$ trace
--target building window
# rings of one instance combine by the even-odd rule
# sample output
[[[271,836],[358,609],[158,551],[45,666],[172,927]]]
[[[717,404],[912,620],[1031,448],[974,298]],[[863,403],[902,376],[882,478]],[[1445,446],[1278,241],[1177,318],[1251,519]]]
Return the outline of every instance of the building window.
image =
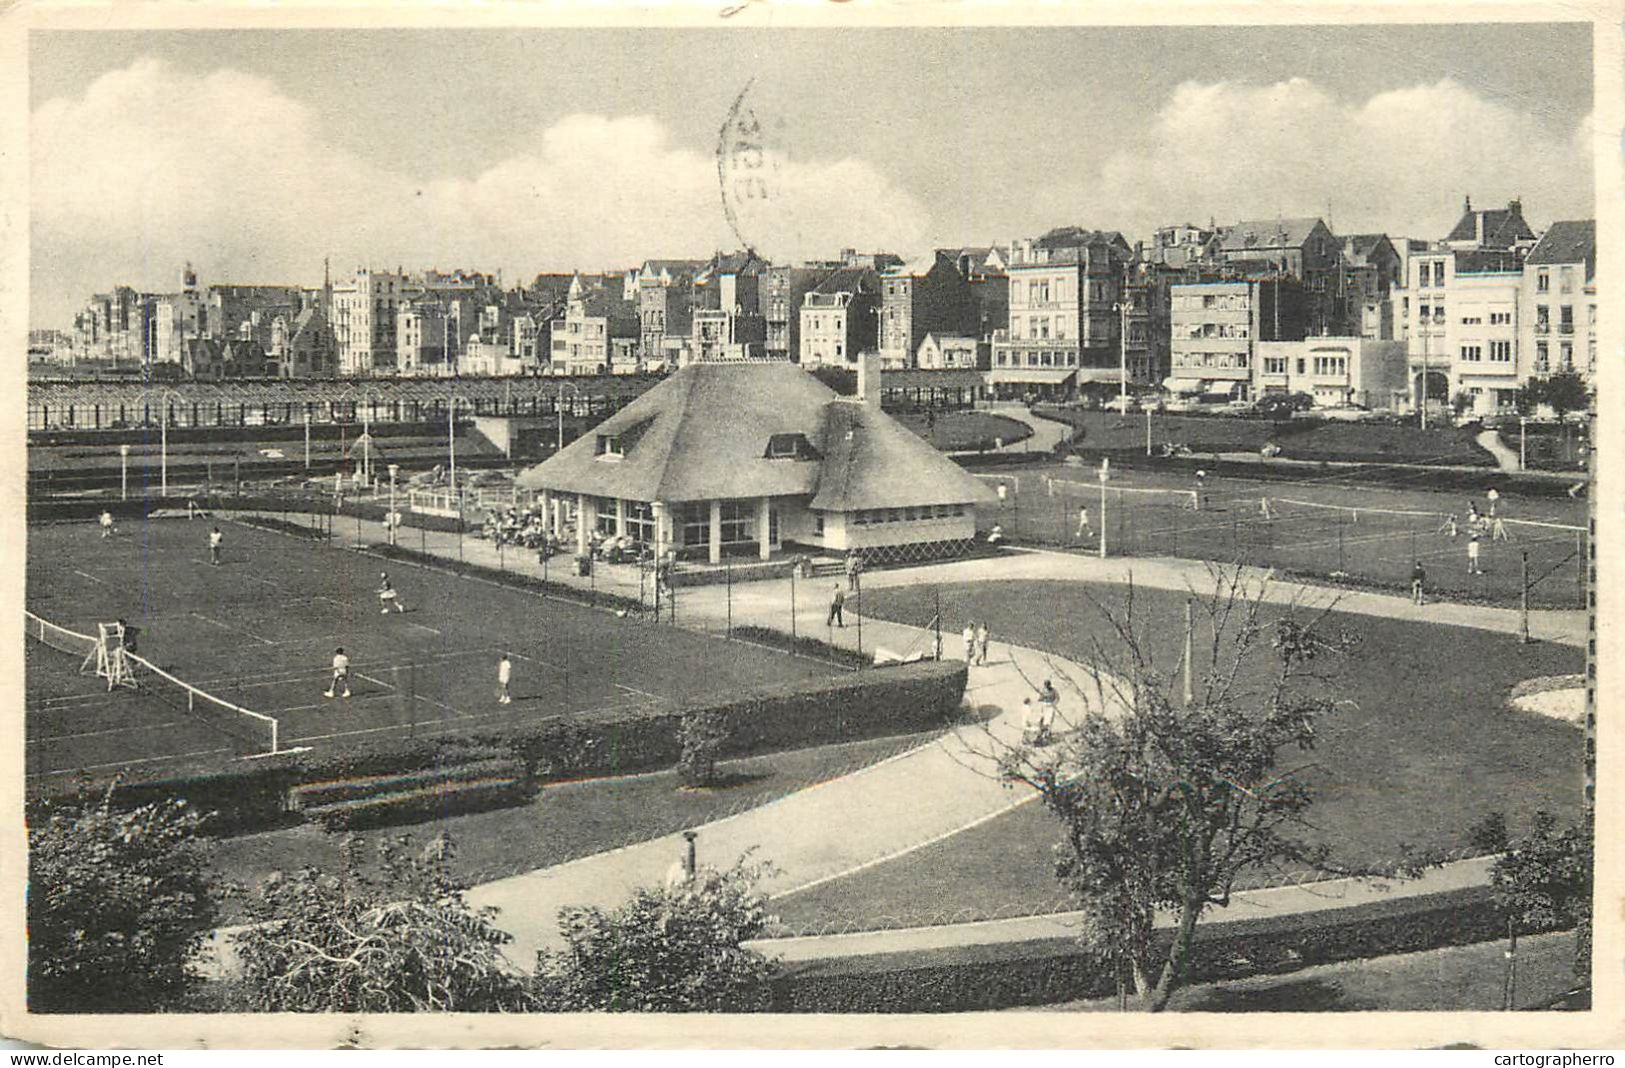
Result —
[[[825,519],[822,513],[814,513],[814,535],[820,537],[824,536],[825,530]]]
[[[1489,359],[1493,362],[1510,362],[1512,358],[1512,343],[1508,341],[1489,341]]]
[[[1465,362],[1479,362],[1482,358],[1482,347],[1479,345],[1462,345],[1460,348],[1460,359]]]
[[[1562,305],[1560,311],[1559,332],[1563,334],[1572,334],[1574,329],[1573,307],[1569,305]]]
[[[1287,373],[1287,357],[1263,357],[1263,374],[1283,375]]]
[[[652,544],[655,539],[654,519],[652,505],[646,502],[628,500],[625,504],[625,533],[639,543]]]
[[[1314,356],[1314,375],[1319,376],[1346,376],[1346,357],[1340,356]]]
[[[1511,312],[1490,312],[1490,325],[1509,325],[1511,321]]]
[[[735,544],[754,540],[753,533],[754,520],[752,502],[736,500],[728,500],[721,503],[721,540],[723,544]]]
[[[1550,329],[1549,314],[1549,306],[1545,305],[1537,305],[1536,310],[1536,322],[1534,328],[1536,334],[1544,334],[1548,333]]]
[[[1548,343],[1544,341],[1537,341],[1536,346],[1534,372],[1542,374],[1549,372],[1549,360]]]
[[[709,542],[709,515],[710,511],[708,502],[688,502],[680,505],[677,511],[681,529],[681,543],[686,546],[706,546]]]
[[[1550,286],[1550,282],[1549,271],[1543,269],[1538,271],[1536,281],[1536,292],[1543,293],[1549,292]]]
[[[1567,373],[1573,371],[1573,346],[1571,342],[1565,341],[1560,343],[1560,371]]]

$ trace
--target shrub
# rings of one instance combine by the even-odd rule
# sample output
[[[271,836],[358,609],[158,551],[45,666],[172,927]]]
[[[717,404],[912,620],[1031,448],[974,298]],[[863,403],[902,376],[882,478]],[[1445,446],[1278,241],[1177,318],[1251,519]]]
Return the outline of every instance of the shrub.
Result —
[[[416,789],[354,798],[307,809],[307,815],[331,831],[354,830],[485,810],[519,802],[524,796],[524,779],[511,775],[490,778],[443,781]]]
[[[727,738],[726,723],[722,716],[707,710],[701,710],[689,714],[683,718],[680,729],[681,751],[677,766],[681,783],[688,787],[703,787],[712,785],[715,780],[718,755]]]
[[[290,807],[296,810],[306,810],[320,806],[366,798],[385,793],[416,790],[458,780],[464,781],[495,777],[521,777],[526,773],[523,765],[509,755],[465,764],[445,765],[401,774],[366,776],[334,781],[320,781],[301,784],[290,791]]]
[[[810,658],[834,662],[843,666],[859,667],[868,666],[870,659],[849,648],[839,646],[814,637],[803,635],[792,636],[778,629],[753,625],[740,625],[732,628],[732,636],[738,639],[778,649]]]

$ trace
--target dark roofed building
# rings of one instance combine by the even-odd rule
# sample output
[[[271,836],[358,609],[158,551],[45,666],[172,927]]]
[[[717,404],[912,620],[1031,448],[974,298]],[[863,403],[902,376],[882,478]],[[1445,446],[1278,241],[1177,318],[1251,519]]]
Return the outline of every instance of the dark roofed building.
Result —
[[[1594,219],[1554,222],[1531,250],[1524,261],[1531,265],[1549,265],[1586,263],[1586,280],[1594,279],[1596,258],[1596,224]]]
[[[971,545],[976,531],[976,505],[991,502],[989,489],[880,409],[878,360],[872,353],[860,374],[860,397],[842,399],[812,376],[787,363],[699,363],[681,369],[554,457],[520,475],[519,484],[542,491],[553,529],[562,538],[567,513],[574,511],[578,552],[586,553],[591,533],[628,537],[662,555],[668,550],[717,563],[724,554],[746,553],[765,559],[790,544],[833,553],[952,555]]]
[[[1522,215],[1520,200],[1511,200],[1505,209],[1473,210],[1469,197],[1464,199],[1463,214],[1445,239],[1445,244],[1455,249],[1509,249],[1534,242],[1536,236]]]

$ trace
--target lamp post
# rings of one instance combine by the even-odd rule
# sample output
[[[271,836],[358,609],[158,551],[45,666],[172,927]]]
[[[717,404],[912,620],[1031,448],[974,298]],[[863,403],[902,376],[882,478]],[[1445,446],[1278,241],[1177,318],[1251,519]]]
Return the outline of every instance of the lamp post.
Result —
[[[1520,414],[1519,419],[1520,432],[1519,465],[1519,470],[1526,470],[1526,433],[1527,417]]]
[[[1098,551],[1100,559],[1105,559],[1107,555],[1107,515],[1106,511],[1107,485],[1110,476],[1109,471],[1109,458],[1103,456],[1101,466],[1098,471],[1101,492],[1100,501],[1100,513],[1101,525]]]
[[[565,382],[560,384],[556,392],[557,438],[557,451],[562,451],[564,443],[564,413],[563,398],[565,390],[570,390],[574,392],[576,400],[579,401],[580,395],[580,388],[574,383]]]
[[[389,483],[389,545],[394,546],[397,542],[397,535],[398,519],[396,511],[396,478],[399,468],[398,464],[392,463],[388,465]]]
[[[170,388],[156,392],[161,403],[160,408],[161,452],[160,454],[161,474],[160,492],[161,496],[167,496],[167,429],[169,421],[168,403],[171,398],[184,402],[184,398]],[[144,391],[137,396],[137,403],[144,401],[150,391]]]
[[[308,405],[304,413],[304,466],[307,471],[311,468],[311,414]]]
[[[1127,320],[1128,304],[1126,290],[1122,298],[1113,309],[1120,311],[1119,334],[1120,366],[1120,411],[1125,417],[1128,411],[1127,404],[1127,367],[1126,360]]]
[[[121,444],[119,448],[121,459],[121,500],[127,499],[127,477],[128,459],[130,448],[128,444]]]
[[[452,394],[449,400],[447,416],[448,422],[449,470],[449,484],[453,498],[457,501],[458,513],[461,517],[461,503],[458,491],[456,471],[455,428],[456,414],[459,402],[466,402],[471,408],[475,407],[473,401],[464,396]]]

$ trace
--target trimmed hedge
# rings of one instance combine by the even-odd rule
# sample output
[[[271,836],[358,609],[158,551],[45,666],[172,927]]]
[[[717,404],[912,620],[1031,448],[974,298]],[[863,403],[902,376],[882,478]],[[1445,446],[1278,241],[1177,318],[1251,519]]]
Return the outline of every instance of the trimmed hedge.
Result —
[[[256,830],[295,819],[287,804],[290,790],[301,784],[400,774],[441,766],[470,751],[497,751],[522,762],[527,776],[538,782],[615,775],[673,767],[681,755],[680,724],[688,714],[709,710],[723,716],[728,736],[721,753],[724,758],[924,731],[955,723],[968,676],[964,664],[925,662],[776,684],[707,700],[650,702],[644,706],[542,715],[503,724],[423,726],[415,737],[366,736],[305,752],[279,754],[225,767],[208,762],[130,769],[115,794],[115,803],[130,806],[176,797],[215,815],[209,826],[217,833]],[[78,800],[80,785],[64,776],[28,784],[33,813],[55,802]]]
[[[524,776],[527,770],[517,761],[505,755],[467,763],[443,765],[407,773],[312,782],[296,786],[289,793],[290,809],[304,811],[327,805],[366,799],[378,795],[395,792],[407,792],[462,779],[480,779],[505,776]]]
[[[524,779],[513,775],[471,780],[462,779],[426,786],[416,790],[384,794],[327,804],[307,811],[307,818],[320,823],[330,831],[356,830],[389,824],[420,821],[431,817],[463,814],[516,804],[523,800],[526,790]]]
[[[804,635],[792,636],[778,629],[753,625],[740,625],[732,627],[731,635],[736,638],[814,659],[824,660],[851,667],[864,667],[871,663],[871,659],[851,649],[835,645],[817,638]]]
[[[1114,995],[1114,976],[1086,958],[1072,940],[1051,940],[816,961],[789,967],[774,980],[772,1012],[950,1012],[977,1011]],[[1201,983],[1288,972],[1315,965],[1491,940],[1504,935],[1504,922],[1494,908],[1487,886],[1328,911],[1257,920],[1209,922],[1197,928],[1189,981]],[[771,942],[756,947],[771,954]],[[1172,933],[1163,931],[1162,946]]]

